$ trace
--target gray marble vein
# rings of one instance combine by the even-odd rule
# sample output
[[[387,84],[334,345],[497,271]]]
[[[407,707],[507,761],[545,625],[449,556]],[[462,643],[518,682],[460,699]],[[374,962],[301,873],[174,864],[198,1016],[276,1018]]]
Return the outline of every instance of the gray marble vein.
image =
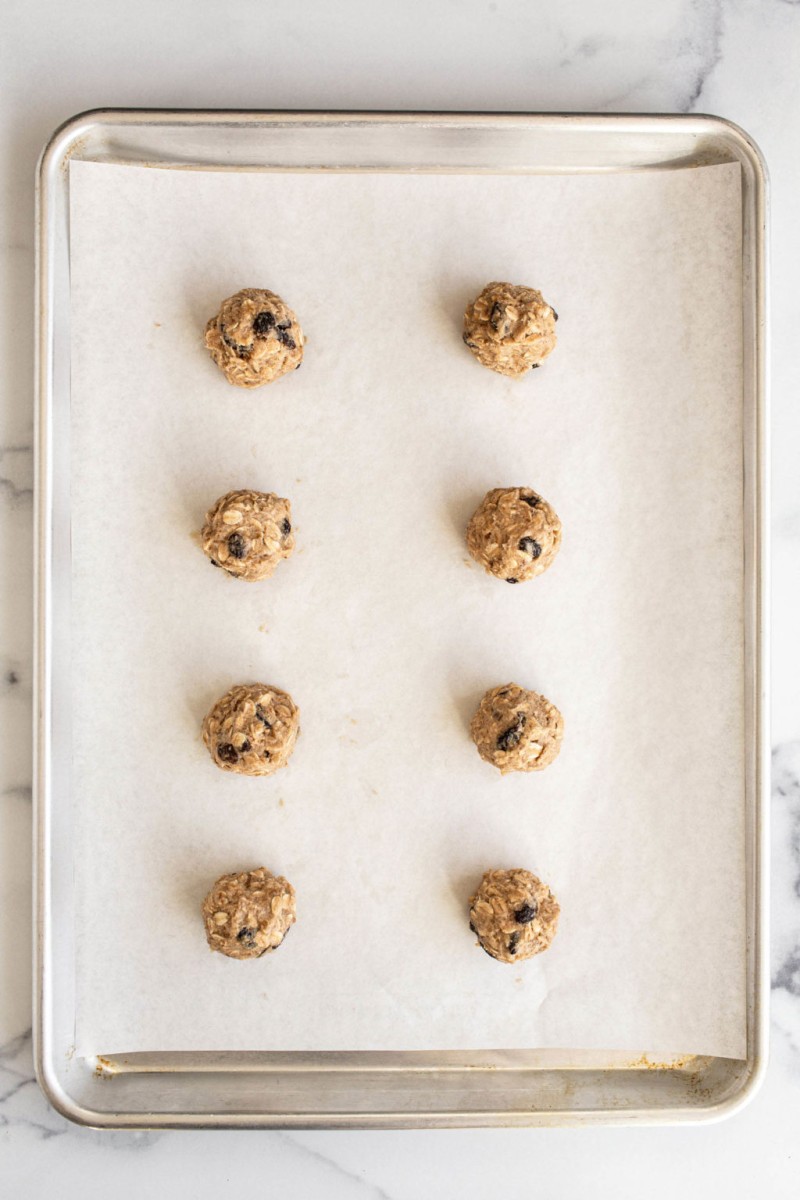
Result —
[[[31,504],[33,496],[33,454],[31,446],[21,445],[13,445],[0,448],[0,497],[14,507]]]
[[[722,58],[725,11],[724,0],[704,0],[700,4],[696,1],[693,6],[700,19],[701,29],[696,45],[696,51],[700,61],[691,84],[687,98],[680,108],[681,112],[691,112],[700,107],[700,103],[706,84]]]
[[[19,785],[13,785],[3,788],[0,792],[0,799],[12,799],[21,800],[28,803],[32,801],[32,786],[24,783]]]
[[[788,993],[795,1001],[800,1001],[800,741],[778,745],[773,754],[773,852],[774,873],[773,896],[774,922],[772,988]],[[800,1004],[795,1004],[797,1020],[800,1032]]]
[[[564,43],[558,67],[560,73],[590,87],[597,107],[604,112],[631,111],[694,112],[705,106],[705,90],[723,59],[729,6],[722,0],[674,0],[649,12],[650,20],[635,21],[630,30],[631,49],[628,54],[621,53],[623,40],[610,22],[605,29],[595,27],[590,35],[581,35],[572,29],[564,33]],[[598,80],[608,79],[605,89],[598,86]]]
[[[118,1150],[142,1149],[151,1145],[163,1135],[152,1131],[135,1132],[115,1131],[105,1134],[101,1131],[82,1128],[74,1125],[52,1109],[45,1099],[35,1079],[32,1054],[32,1035],[30,1029],[0,1045],[0,1132],[25,1131],[43,1141],[65,1136],[70,1141],[102,1143]]]
[[[300,1151],[303,1155],[332,1170],[335,1178],[342,1182],[353,1183],[357,1185],[357,1195],[376,1200],[392,1200],[392,1196],[376,1184],[343,1166],[337,1159],[325,1154],[314,1146],[308,1145],[303,1139],[303,1135],[287,1133],[280,1133],[279,1137],[284,1143]],[[308,1137],[314,1138],[317,1136],[312,1134]]]
[[[23,663],[17,656],[12,658],[0,658],[0,695],[6,694],[10,695],[21,690],[25,685],[28,674],[28,662]]]
[[[613,39],[600,36],[593,36],[580,39],[568,54],[560,60],[559,67],[563,69],[572,66],[582,60],[593,59],[600,52],[613,44]]]
[[[797,950],[789,954],[779,965],[773,976],[772,984],[773,988],[783,988],[796,997],[800,998],[800,944]]]
[[[14,1126],[24,1126],[42,1138],[46,1139],[66,1133],[67,1123],[46,1103],[35,1080],[31,1053],[31,1030],[26,1032],[0,1046],[0,1128],[6,1130]]]

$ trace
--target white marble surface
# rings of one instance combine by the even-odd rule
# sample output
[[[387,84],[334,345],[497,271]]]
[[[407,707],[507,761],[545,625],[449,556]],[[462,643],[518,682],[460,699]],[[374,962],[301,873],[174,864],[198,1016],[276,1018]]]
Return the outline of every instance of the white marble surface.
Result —
[[[150,1190],[203,1198],[250,1188],[267,1195],[338,1198],[482,1197],[487,1194],[659,1198],[675,1194],[786,1197],[800,1194],[800,726],[796,617],[800,604],[800,488],[797,483],[800,292],[794,282],[800,242],[795,216],[800,184],[797,126],[800,109],[800,4],[795,0],[613,0],[552,5],[525,0],[239,0],[235,7],[203,0],[4,1],[0,53],[2,160],[0,327],[0,562],[0,855],[0,1182],[3,1194],[27,1197],[140,1196]],[[49,1109],[32,1079],[30,1044],[30,803],[33,172],[38,150],[55,124],[81,109],[103,106],[312,107],[713,112],[740,122],[759,142],[771,167],[773,224],[774,616],[773,961],[772,1058],[766,1085],[751,1106],[728,1123],[697,1129],[395,1133],[216,1133],[108,1134],[74,1129]]]

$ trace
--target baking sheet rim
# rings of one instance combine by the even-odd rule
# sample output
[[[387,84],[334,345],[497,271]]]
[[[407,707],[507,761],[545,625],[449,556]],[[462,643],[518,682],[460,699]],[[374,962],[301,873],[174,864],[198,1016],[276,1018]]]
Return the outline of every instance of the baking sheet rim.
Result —
[[[751,1096],[764,1074],[767,1028],[763,1013],[768,981],[765,932],[767,889],[764,854],[767,815],[766,662],[767,530],[766,519],[766,416],[765,203],[766,171],[760,154],[747,135],[729,122],[710,117],[558,114],[354,113],[206,113],[189,110],[98,110],[79,115],[56,131],[41,157],[37,182],[37,374],[36,593],[35,726],[34,1031],[37,1077],[53,1105],[82,1124],[143,1127],[140,1113],[116,1114],[89,1111],[65,1093],[56,1064],[52,1017],[51,800],[49,715],[52,683],[50,653],[51,615],[52,489],[51,429],[54,367],[53,246],[59,185],[66,192],[66,164],[84,148],[93,131],[125,127],[217,124],[256,127],[266,124],[311,123],[326,127],[381,122],[457,126],[494,124],[557,129],[560,123],[602,135],[601,130],[702,133],[722,138],[733,159],[738,158],[743,168],[743,249],[746,261],[744,299],[749,285],[753,294],[754,341],[750,348],[749,381],[753,392],[755,440],[750,456],[756,479],[745,521],[752,521],[753,555],[744,585],[751,594],[746,605],[747,690],[756,724],[749,756],[754,774],[748,805],[751,885],[748,896],[748,924],[752,929],[748,975],[748,1057],[745,1083],[722,1106],[724,1116]],[[202,1126],[225,1125],[225,1118],[201,1119],[199,1113],[150,1114],[145,1126],[196,1123]],[[397,1114],[386,1122],[401,1125],[452,1123],[444,1114]],[[299,1125],[349,1123],[343,1114],[302,1114]],[[610,1121],[613,1110],[571,1110],[568,1120]],[[524,1123],[552,1123],[554,1112],[532,1112]],[[251,1113],[251,1124],[279,1124],[275,1114]],[[661,1119],[679,1119],[678,1110],[664,1109]],[[352,1114],[354,1124],[364,1121],[368,1114]],[[477,1114],[459,1113],[468,1125]],[[476,1123],[507,1123],[499,1112],[495,1120]],[[699,1109],[685,1119],[701,1119]],[[752,227],[747,241],[748,213]]]

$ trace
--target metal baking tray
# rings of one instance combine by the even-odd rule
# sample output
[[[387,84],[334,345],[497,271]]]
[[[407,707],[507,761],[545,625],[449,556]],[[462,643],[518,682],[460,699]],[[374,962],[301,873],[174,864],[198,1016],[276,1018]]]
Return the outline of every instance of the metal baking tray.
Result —
[[[767,631],[767,540],[766,171],[758,150],[744,132],[722,119],[700,116],[265,112],[98,110],[77,116],[56,131],[41,156],[37,185],[38,258],[35,783],[35,925],[34,1035],[37,1079],[53,1106],[82,1125],[119,1128],[544,1126],[702,1121],[729,1115],[751,1097],[765,1070],[767,1033]],[[721,163],[741,164],[744,358],[742,470],[744,487],[747,972],[747,1058],[740,1060],[691,1056],[666,1062],[602,1052],[536,1051],[474,1053],[161,1053],[82,1058],[73,1053],[74,1026],[72,813],[69,794],[70,736],[64,715],[69,679],[69,628],[60,608],[70,577],[69,466],[70,348],[68,165],[71,159],[236,170],[320,170],[567,173],[670,169]]]

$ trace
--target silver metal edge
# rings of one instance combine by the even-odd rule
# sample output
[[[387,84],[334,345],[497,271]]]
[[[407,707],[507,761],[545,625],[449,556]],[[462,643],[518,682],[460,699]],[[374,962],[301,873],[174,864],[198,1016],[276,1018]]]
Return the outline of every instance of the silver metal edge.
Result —
[[[760,147],[739,125],[725,119],[711,116],[703,118],[731,140],[743,170],[750,173],[753,203],[755,315],[757,330],[754,346],[756,441],[754,495],[754,551],[756,580],[754,646],[755,772],[755,804],[753,838],[755,944],[751,948],[754,996],[752,1026],[749,1031],[748,1060],[749,1071],[738,1090],[708,1110],[710,1120],[721,1120],[739,1111],[755,1097],[767,1074],[769,1051],[770,949],[769,936],[769,874],[771,775],[770,710],[770,393],[769,300],[768,296],[769,258],[768,168]]]
[[[767,312],[766,204],[767,168],[760,150],[744,129],[720,117],[690,114],[654,114],[407,112],[149,109],[103,108],[83,111],[58,127],[40,155],[36,184],[36,302],[37,306],[35,436],[37,455],[35,480],[34,637],[34,921],[33,1036],[36,1077],[47,1099],[59,1113],[77,1124],[94,1128],[384,1128],[505,1126],[650,1125],[716,1122],[734,1113],[751,1100],[762,1083],[767,1068],[769,979],[767,862],[770,764],[768,729],[768,652],[769,542],[768,515],[768,353],[765,336]],[[98,125],[178,122],[183,115],[189,124],[278,117],[284,122],[399,122],[408,121],[501,123],[536,120],[545,125],[573,123],[602,131],[612,119],[619,130],[676,124],[723,136],[752,178],[756,224],[754,276],[759,335],[756,339],[757,444],[756,459],[756,545],[757,573],[756,686],[757,734],[755,851],[756,931],[753,963],[755,999],[747,1075],[742,1085],[716,1105],[658,1110],[570,1110],[403,1114],[373,1113],[251,1115],[171,1114],[142,1123],[136,1114],[108,1113],[84,1108],[65,1092],[54,1069],[49,1011],[53,996],[48,972],[50,929],[48,714],[50,698],[50,594],[49,585],[51,470],[49,424],[52,388],[50,273],[53,232],[50,189],[53,175],[64,167],[82,138]]]
[[[49,180],[63,167],[73,147],[92,124],[77,117],[58,128],[43,149],[36,167],[35,305],[36,309],[34,431],[35,461],[34,518],[33,823],[34,854],[33,859],[33,1009],[32,1032],[34,1067],[39,1086],[55,1110],[77,1124],[89,1125],[99,1114],[84,1110],[67,1095],[58,1080],[53,1058],[51,1008],[53,999],[49,972],[51,936],[50,815],[49,732],[48,719],[51,692],[50,635],[50,560],[51,460],[50,415],[52,403],[52,342],[51,263],[53,234]]]

